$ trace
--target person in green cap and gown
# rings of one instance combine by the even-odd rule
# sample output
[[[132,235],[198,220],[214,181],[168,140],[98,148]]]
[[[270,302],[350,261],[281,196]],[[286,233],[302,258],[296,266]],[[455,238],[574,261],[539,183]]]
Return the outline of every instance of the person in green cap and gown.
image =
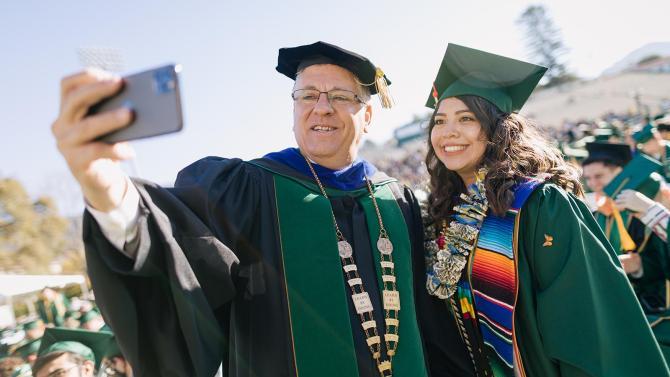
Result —
[[[38,318],[32,318],[28,319],[21,324],[21,328],[23,329],[26,338],[30,340],[35,339],[41,338],[46,328],[44,322]]]
[[[112,332],[112,329],[105,323],[103,318],[100,312],[97,308],[94,308],[82,314],[79,319],[79,324],[80,328],[91,331],[105,331]]]
[[[64,321],[62,327],[69,328],[79,328],[80,326],[80,321],[79,323],[80,315],[78,311],[71,310],[67,310],[63,317]]]
[[[647,155],[656,159],[662,163],[665,180],[670,179],[670,143],[664,140],[662,136],[658,131],[656,126],[653,122],[649,121],[639,130],[631,135],[638,148],[638,149]]]
[[[419,312],[433,317],[420,321],[433,327],[424,330],[426,344],[441,343],[442,326],[455,321],[458,325],[477,376],[608,376],[670,376],[668,368],[614,251],[583,201],[578,198],[582,191],[577,170],[565,162],[559,152],[541,137],[533,125],[517,113],[547,69],[535,65],[450,43],[445,54],[427,104],[435,109],[430,121],[427,166],[431,179],[426,215],[427,242],[426,287],[433,297]],[[429,355],[429,363],[439,363],[448,351],[443,354]]]
[[[40,317],[45,324],[55,326],[63,326],[63,317],[67,309],[69,303],[63,294],[50,287],[44,287],[38,296],[38,300],[36,302],[36,308]]]
[[[41,342],[41,337],[36,339],[27,339],[18,344],[15,348],[12,353],[13,356],[21,357],[25,362],[32,365],[35,361]]]
[[[418,204],[411,191],[358,156],[359,144],[372,125],[371,95],[378,95],[385,108],[391,105],[386,74],[363,56],[328,43],[320,42],[279,50],[277,71],[295,81],[291,93],[294,120],[293,129],[298,148],[290,148],[249,161],[208,156],[180,171],[173,188],[164,188],[139,179],[128,179],[117,165],[100,162],[105,158],[120,160],[128,157],[127,145],[97,145],[94,140],[101,134],[129,123],[129,114],[84,116],[89,105],[116,92],[121,84],[90,73],[78,74],[63,80],[63,108],[53,127],[60,149],[79,182],[88,204],[83,227],[88,269],[99,306],[137,376],[213,376],[216,372],[228,376],[272,376],[423,377],[428,375],[415,310],[415,294],[426,294],[413,272],[412,255],[423,255],[421,216]],[[468,375],[468,359],[454,323],[445,340],[454,350],[444,362],[458,375]],[[269,100],[258,87],[261,102]],[[100,154],[82,152],[98,147]],[[76,136],[85,128],[87,137]]]
[[[585,145],[590,155],[582,163],[584,182],[592,192],[586,195],[586,201],[594,212],[594,216],[618,256],[624,270],[628,276],[645,313],[652,314],[664,310],[666,299],[666,284],[665,271],[667,264],[667,238],[654,232],[656,217],[651,213],[647,213],[651,206],[647,206],[641,211],[636,204],[639,198],[644,198],[644,203],[654,203],[652,199],[660,192],[659,188],[664,179],[656,172],[661,166],[654,161],[638,154],[634,159],[629,146],[625,144],[605,143],[596,142]]]
[[[97,372],[100,367],[102,360],[110,345],[113,334],[102,331],[92,331],[76,329],[50,328],[45,333],[42,343],[39,348],[38,357],[32,368],[33,377],[69,376],[88,377],[97,376]]]

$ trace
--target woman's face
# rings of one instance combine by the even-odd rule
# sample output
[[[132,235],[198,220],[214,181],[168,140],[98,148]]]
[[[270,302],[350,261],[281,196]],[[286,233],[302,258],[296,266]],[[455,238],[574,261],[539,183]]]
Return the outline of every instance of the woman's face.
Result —
[[[472,111],[462,101],[455,97],[451,97],[440,101],[434,120],[434,125],[430,135],[432,145],[438,158],[448,169],[456,172],[462,177],[466,184],[470,183],[483,157],[487,143],[485,135],[479,122]]]

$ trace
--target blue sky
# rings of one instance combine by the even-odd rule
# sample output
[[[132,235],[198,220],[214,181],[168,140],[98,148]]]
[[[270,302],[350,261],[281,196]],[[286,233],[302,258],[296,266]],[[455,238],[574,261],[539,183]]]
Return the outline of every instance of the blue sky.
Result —
[[[70,213],[81,209],[81,197],[56,149],[49,128],[58,111],[59,78],[82,69],[77,57],[77,48],[91,46],[120,48],[127,72],[137,71],[167,62],[182,63],[182,90],[186,129],[178,134],[133,143],[139,157],[128,170],[158,183],[170,183],[180,168],[205,155],[251,158],[294,144],[291,128],[291,81],[275,71],[277,48],[325,40],[367,56],[390,76],[397,106],[389,111],[376,107],[370,139],[380,143],[390,138],[393,129],[410,121],[414,114],[423,114],[426,97],[448,41],[522,59],[528,59],[521,28],[514,22],[530,2],[519,0],[495,1],[308,1],[107,1],[0,1],[0,54],[2,62],[0,101],[0,175],[21,179],[33,196],[46,193],[57,198],[62,209]],[[563,0],[538,2],[547,7],[570,50],[566,57],[571,69],[581,76],[594,77],[631,51],[647,43],[670,40],[670,29],[667,25],[670,3],[666,0],[628,2]]]

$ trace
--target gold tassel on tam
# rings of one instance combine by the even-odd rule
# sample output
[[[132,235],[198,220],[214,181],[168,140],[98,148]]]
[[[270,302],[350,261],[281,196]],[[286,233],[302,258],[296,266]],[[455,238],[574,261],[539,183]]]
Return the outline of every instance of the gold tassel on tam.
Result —
[[[392,97],[383,72],[380,68],[376,68],[375,81],[375,85],[381,104],[383,108],[390,108],[394,105],[394,101]]]
[[[636,250],[636,245],[627,231],[627,230],[620,213],[614,202],[610,197],[606,197],[604,204],[599,207],[598,211],[608,216],[612,215],[616,224],[620,239],[621,247],[623,251],[628,252]]]
[[[376,93],[379,97],[380,103],[383,108],[390,108],[394,105],[394,101],[392,96],[383,71],[377,67],[375,73],[375,80],[371,83],[363,83],[356,79],[357,83],[361,85],[366,87],[374,85],[375,87]]]

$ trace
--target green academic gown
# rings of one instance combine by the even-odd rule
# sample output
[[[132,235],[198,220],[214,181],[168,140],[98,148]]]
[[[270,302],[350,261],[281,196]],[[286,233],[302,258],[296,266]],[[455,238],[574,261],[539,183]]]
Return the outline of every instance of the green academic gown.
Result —
[[[574,196],[551,184],[546,184],[535,190],[521,210],[518,235],[517,269],[518,273],[518,294],[514,317],[515,337],[522,363],[523,376],[557,377],[562,376],[579,377],[670,376],[668,368],[630,285],[611,246],[585,204]],[[442,303],[440,310],[433,314],[448,320],[450,311],[445,301],[434,298]],[[427,341],[440,341],[430,337]]]
[[[346,192],[327,187],[330,199],[325,199],[311,177],[269,159],[246,161],[210,157],[197,162],[180,172],[174,188],[166,189],[142,180],[134,180],[140,194],[139,242],[135,259],[129,259],[107,241],[89,214],[85,215],[84,234],[89,272],[98,304],[106,321],[114,330],[120,347],[138,376],[212,376],[220,364],[224,375],[268,377],[289,376],[323,376],[374,377],[378,375],[361,329],[360,318],[352,304],[338,253],[331,208],[344,235],[353,247],[358,269],[372,302],[380,335],[384,330],[377,242],[379,224],[366,185]],[[376,174],[371,179],[385,226],[394,245],[395,272],[401,302],[398,350],[393,360],[394,377],[422,377],[428,374],[415,311],[414,293],[423,286],[423,275],[414,280],[412,255],[423,255],[421,218],[416,200],[409,189],[403,188],[384,174]],[[448,354],[445,364],[453,371],[466,370],[461,375],[467,375],[467,362],[457,330],[452,326],[447,332],[449,347],[457,351]]]
[[[667,244],[627,210],[621,213],[625,224],[628,224],[627,231],[635,243],[640,256],[644,273],[640,278],[629,276],[630,282],[645,313],[652,314],[657,302],[665,302],[666,290],[666,275],[667,261],[666,252]],[[617,255],[622,254],[620,236],[614,221],[601,213],[595,212],[595,217],[597,222],[606,235]]]

